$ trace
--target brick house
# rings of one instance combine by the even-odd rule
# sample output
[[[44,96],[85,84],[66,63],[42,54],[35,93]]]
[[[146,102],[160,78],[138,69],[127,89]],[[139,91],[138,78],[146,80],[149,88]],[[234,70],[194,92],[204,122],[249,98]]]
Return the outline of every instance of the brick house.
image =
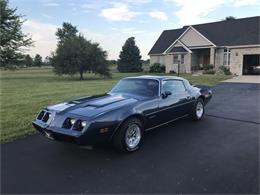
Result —
[[[259,74],[260,70],[260,65],[259,61],[260,55],[260,16],[252,17],[222,21],[210,23],[186,26],[180,29],[166,30],[162,32],[162,33],[148,54],[150,57],[150,64],[158,63],[166,65],[166,72],[174,71],[177,72],[178,67],[178,63],[180,63],[180,71],[183,73],[190,73],[202,69],[203,65],[210,64],[216,69],[221,66],[227,66],[233,74],[239,75],[248,74]]]

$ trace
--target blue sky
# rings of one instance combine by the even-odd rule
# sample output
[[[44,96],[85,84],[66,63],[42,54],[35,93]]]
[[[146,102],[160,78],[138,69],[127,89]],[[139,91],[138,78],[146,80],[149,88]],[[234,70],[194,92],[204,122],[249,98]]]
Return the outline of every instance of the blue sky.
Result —
[[[168,29],[180,28],[184,25],[196,24],[217,21],[231,15],[240,18],[260,15],[260,0],[116,0],[73,0],[10,0],[10,7],[18,7],[18,13],[25,15],[27,20],[23,27],[24,32],[31,34],[34,41],[34,47],[30,48],[27,52],[33,55],[39,53],[44,57],[50,54],[50,52],[55,50],[56,46],[56,39],[55,35],[56,29],[62,25],[62,22],[70,22],[77,27],[80,32],[88,39],[98,42],[108,53],[109,59],[117,59],[122,46],[128,37],[135,36],[137,45],[140,49],[143,59],[148,59],[147,54],[163,30]]]

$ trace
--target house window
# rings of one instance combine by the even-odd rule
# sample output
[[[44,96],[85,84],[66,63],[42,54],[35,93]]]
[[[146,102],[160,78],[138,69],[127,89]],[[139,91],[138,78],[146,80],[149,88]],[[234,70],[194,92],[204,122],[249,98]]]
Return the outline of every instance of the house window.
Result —
[[[226,66],[230,65],[230,50],[228,49],[224,49],[223,61],[223,65]]]
[[[178,64],[179,63],[178,56],[179,55],[173,55],[173,64]]]
[[[181,64],[184,64],[184,54],[181,54]]]

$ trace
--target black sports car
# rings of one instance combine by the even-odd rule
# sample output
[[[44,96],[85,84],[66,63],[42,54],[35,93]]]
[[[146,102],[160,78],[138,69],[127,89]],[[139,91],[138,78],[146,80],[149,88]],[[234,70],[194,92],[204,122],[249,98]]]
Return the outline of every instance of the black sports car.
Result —
[[[36,118],[32,123],[36,129],[50,139],[71,142],[81,145],[93,145],[99,143],[112,142],[117,149],[130,152],[138,149],[142,141],[144,131],[150,130],[184,117],[189,116],[194,120],[199,120],[203,117],[204,111],[204,107],[212,97],[212,91],[209,87],[203,86],[199,87],[193,86],[185,79],[179,77],[167,76],[140,76],[138,77],[130,77],[122,79],[113,87],[111,91],[105,94],[91,97],[85,97],[49,106],[40,111]]]

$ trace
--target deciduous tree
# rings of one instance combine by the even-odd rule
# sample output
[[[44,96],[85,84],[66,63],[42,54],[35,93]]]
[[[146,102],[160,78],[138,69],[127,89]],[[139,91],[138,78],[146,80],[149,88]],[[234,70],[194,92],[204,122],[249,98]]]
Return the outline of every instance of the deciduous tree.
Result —
[[[32,57],[28,54],[26,56],[25,54],[24,61],[25,65],[28,67],[34,66],[33,65],[33,61]]]
[[[34,60],[33,65],[39,67],[41,67],[43,64],[42,57],[38,54],[36,54]]]
[[[59,40],[56,51],[50,59],[51,63],[54,67],[54,72],[59,75],[65,74],[72,75],[79,73],[80,75],[80,79],[83,79],[83,74],[87,72],[92,72],[107,77],[111,77],[108,66],[107,57],[107,53],[97,43],[93,43],[85,38],[84,36],[77,33],[77,29],[68,23],[63,23],[63,28],[58,30],[56,34]]]

